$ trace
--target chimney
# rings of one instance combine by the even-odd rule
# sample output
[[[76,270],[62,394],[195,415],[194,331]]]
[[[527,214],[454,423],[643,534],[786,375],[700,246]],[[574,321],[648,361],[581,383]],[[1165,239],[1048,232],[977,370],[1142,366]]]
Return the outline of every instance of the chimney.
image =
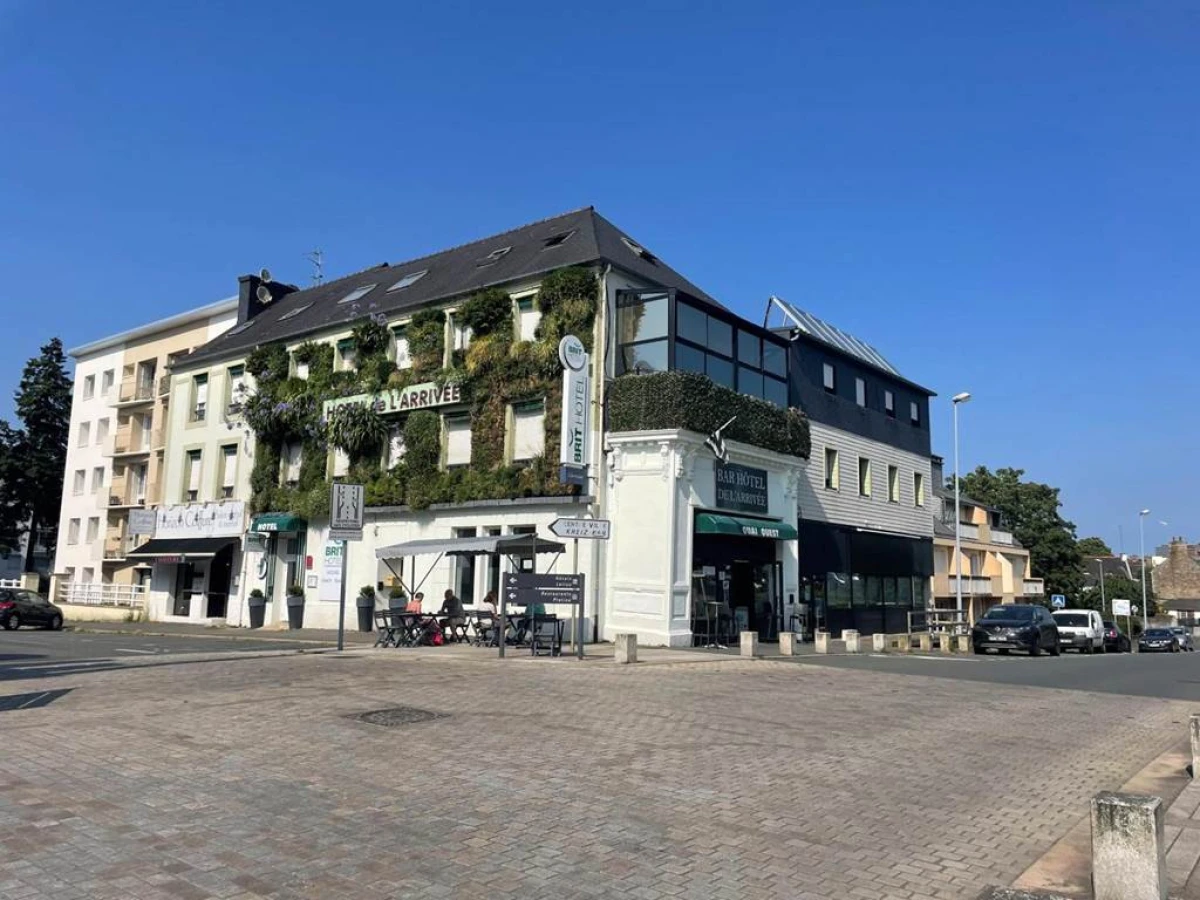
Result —
[[[945,487],[944,466],[943,458],[938,456],[931,456],[931,468],[932,490],[941,490]]]
[[[261,301],[258,296],[258,289],[264,286],[269,293],[272,303],[291,293],[300,290],[295,286],[275,281],[263,281],[259,275],[248,274],[239,277],[239,295],[237,324],[243,324],[258,315],[269,304]]]

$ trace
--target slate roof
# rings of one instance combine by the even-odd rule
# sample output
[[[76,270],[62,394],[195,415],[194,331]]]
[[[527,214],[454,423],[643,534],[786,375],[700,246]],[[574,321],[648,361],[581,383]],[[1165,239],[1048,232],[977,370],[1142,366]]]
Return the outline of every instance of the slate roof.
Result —
[[[346,327],[374,312],[390,316],[443,302],[487,287],[538,276],[566,266],[608,262],[652,284],[675,289],[723,310],[723,306],[588,206],[433,254],[395,264],[386,263],[313,287],[287,294],[256,315],[246,328],[235,327],[187,356],[188,363],[248,352],[258,345]],[[425,271],[424,275],[408,286],[388,292],[402,277]],[[353,292],[371,285],[376,286],[355,301],[338,303]]]

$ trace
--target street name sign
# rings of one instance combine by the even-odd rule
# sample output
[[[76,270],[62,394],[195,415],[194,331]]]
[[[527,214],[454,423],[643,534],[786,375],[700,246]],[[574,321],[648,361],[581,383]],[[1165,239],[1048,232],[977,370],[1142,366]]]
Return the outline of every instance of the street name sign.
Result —
[[[1111,601],[1112,605],[1112,616],[1125,616],[1127,617],[1131,615],[1131,601],[1127,599],[1114,599]]]
[[[554,535],[563,538],[609,540],[612,521],[605,519],[567,518],[558,518],[550,525],[550,529]]]
[[[331,487],[330,514],[331,518],[329,540],[362,541],[364,501],[364,488],[362,484],[333,483]]]

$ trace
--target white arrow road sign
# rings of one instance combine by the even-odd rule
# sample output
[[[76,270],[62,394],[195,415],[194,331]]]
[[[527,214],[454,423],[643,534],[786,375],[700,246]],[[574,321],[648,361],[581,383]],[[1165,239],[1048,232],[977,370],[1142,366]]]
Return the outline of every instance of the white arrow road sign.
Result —
[[[557,536],[563,538],[608,540],[610,538],[611,522],[606,519],[558,518],[550,526],[551,532]]]

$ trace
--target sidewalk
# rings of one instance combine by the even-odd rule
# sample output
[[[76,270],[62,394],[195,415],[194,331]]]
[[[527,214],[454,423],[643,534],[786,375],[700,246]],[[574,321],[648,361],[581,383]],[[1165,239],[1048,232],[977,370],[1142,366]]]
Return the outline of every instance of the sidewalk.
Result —
[[[1171,896],[1182,898],[1200,898],[1200,782],[1193,780],[1184,789],[1167,810],[1164,833],[1167,847],[1167,870]]]
[[[195,625],[182,623],[146,622],[81,622],[67,625],[67,629],[79,633],[128,634],[155,636],[213,637],[228,640],[272,641],[334,645],[337,641],[337,629],[300,629],[296,630],[254,629],[240,627]],[[372,646],[377,638],[374,632],[365,633],[347,628],[345,632],[345,645],[350,646]]]

